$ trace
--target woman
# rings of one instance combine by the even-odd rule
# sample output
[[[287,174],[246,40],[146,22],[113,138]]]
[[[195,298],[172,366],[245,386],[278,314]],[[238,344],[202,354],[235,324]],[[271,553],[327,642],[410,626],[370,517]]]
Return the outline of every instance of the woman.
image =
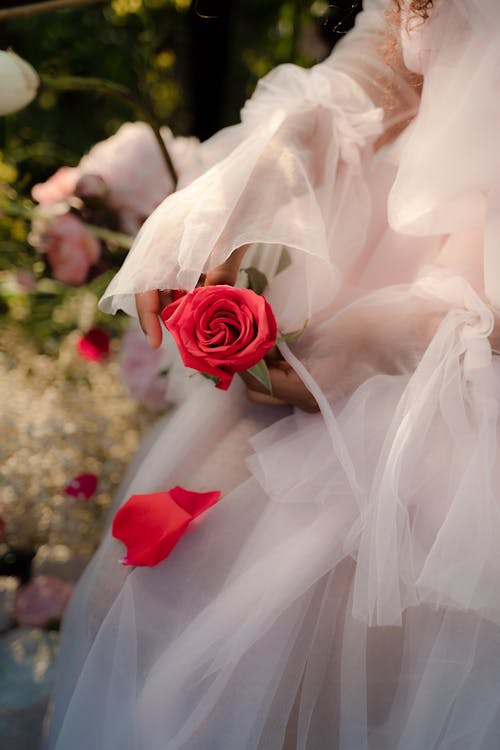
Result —
[[[158,346],[161,332],[156,316],[166,298],[158,290],[194,287],[203,271],[209,283],[232,282],[248,244],[266,242],[269,266],[286,246],[291,264],[271,279],[267,293],[282,331],[306,330],[270,362],[275,410],[253,381],[246,379],[254,403],[246,402],[242,383],[221,394],[203,380],[157,431],[119,497],[182,486],[195,490],[221,489],[224,497],[160,565],[126,571],[116,564],[123,548],[108,535],[84,578],[68,615],[50,747],[60,750],[174,750],[438,750],[496,750],[500,733],[500,574],[497,429],[500,374],[495,349],[495,310],[500,298],[499,155],[496,143],[500,110],[493,94],[498,68],[498,0],[441,0],[407,3],[402,10],[385,0],[367,0],[355,26],[328,60],[309,71],[283,65],[263,80],[242,113],[242,125],[225,130],[201,147],[207,171],[162,204],[142,228],[135,247],[103,298],[104,309],[134,311],[135,303],[151,345]]]

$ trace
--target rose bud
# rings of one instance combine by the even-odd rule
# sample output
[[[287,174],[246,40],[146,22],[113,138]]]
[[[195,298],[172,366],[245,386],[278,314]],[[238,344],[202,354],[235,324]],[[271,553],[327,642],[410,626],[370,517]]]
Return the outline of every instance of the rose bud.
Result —
[[[18,111],[30,103],[36,97],[40,84],[40,79],[32,66],[12,51],[0,51],[0,116]]]
[[[105,204],[109,196],[109,190],[107,184],[101,176],[96,174],[83,174],[78,180],[75,187],[75,195],[81,199],[88,207],[98,207]]]

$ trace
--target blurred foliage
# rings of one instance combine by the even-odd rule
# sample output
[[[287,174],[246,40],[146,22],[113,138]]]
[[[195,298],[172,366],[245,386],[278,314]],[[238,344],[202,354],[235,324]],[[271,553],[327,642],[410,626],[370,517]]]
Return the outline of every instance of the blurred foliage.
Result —
[[[125,85],[150,105],[160,123],[168,125],[176,135],[204,131],[195,115],[198,98],[205,114],[217,115],[206,125],[208,130],[236,122],[243,102],[250,95],[258,79],[277,64],[292,61],[308,66],[325,56],[339,35],[335,27],[344,19],[351,20],[353,3],[340,1],[335,5],[319,0],[197,0],[111,0],[107,2],[5,22],[0,30],[0,49],[12,48],[39,72],[52,75],[74,75],[103,78]],[[27,109],[0,119],[0,200],[16,201],[22,209],[32,207],[29,197],[32,184],[46,180],[60,165],[76,165],[93,144],[112,135],[123,122],[134,118],[123,103],[101,96],[78,92],[60,93],[45,88]],[[80,323],[67,311],[78,308],[77,300],[82,291],[53,280],[42,256],[29,246],[30,218],[0,214],[0,319],[27,330],[45,351],[56,351],[59,339]],[[35,287],[29,291],[13,280],[13,271],[29,271],[35,278]],[[91,281],[85,286],[98,298],[109,280],[110,272]],[[107,318],[106,327],[120,331],[123,322]],[[101,316],[96,311],[94,324]]]

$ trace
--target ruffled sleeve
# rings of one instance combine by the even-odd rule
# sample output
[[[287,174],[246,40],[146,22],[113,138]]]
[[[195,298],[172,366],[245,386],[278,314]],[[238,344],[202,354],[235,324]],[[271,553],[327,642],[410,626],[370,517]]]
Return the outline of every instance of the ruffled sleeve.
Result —
[[[373,0],[360,15],[355,29],[342,40],[328,60],[308,70],[292,65],[279,66],[258,84],[255,94],[243,108],[241,124],[224,130],[202,146],[208,163],[217,155],[225,155],[205,172],[162,203],[143,226],[123,266],[106,291],[100,307],[113,313],[120,308],[133,314],[135,310],[133,294],[150,289],[194,288],[201,273],[223,262],[235,248],[248,243],[265,243],[271,247],[289,247],[301,281],[301,305],[295,306],[295,319],[303,319],[331,298],[345,269],[354,262],[364,243],[371,203],[363,177],[367,149],[381,134],[394,113],[384,120],[383,99],[388,76],[393,75],[383,60],[386,1]],[[282,304],[284,326],[294,323]],[[403,106],[406,115],[411,108],[409,100]]]
[[[482,258],[478,257],[475,246],[471,245],[471,263],[483,262],[485,295],[496,309],[500,308],[500,152],[497,145],[500,119],[500,103],[494,93],[497,89],[500,54],[498,31],[500,20],[500,5],[497,0],[451,0],[445,3],[436,4],[425,23],[412,27],[403,39],[407,62],[425,74],[421,105],[417,116],[406,133],[397,174],[388,199],[388,215],[390,224],[397,232],[416,236],[449,235],[460,232],[476,232],[484,237]]]

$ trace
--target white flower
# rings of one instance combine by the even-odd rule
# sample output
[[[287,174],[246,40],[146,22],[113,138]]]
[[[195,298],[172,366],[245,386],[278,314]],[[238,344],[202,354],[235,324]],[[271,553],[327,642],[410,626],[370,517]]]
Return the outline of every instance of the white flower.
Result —
[[[40,79],[31,65],[11,51],[0,51],[0,115],[11,113],[21,109],[31,102],[37,94],[40,83]]]

